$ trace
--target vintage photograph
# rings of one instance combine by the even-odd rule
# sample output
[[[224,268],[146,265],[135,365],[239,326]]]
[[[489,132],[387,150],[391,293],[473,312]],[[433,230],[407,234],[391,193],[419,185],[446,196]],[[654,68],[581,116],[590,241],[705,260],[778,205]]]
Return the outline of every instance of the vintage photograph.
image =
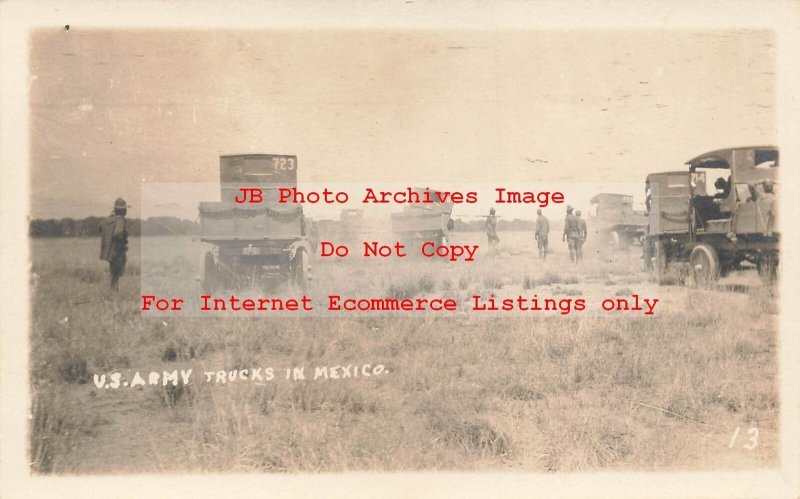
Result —
[[[780,159],[777,32],[758,28],[452,28],[109,27],[66,24],[30,28],[27,45],[29,179],[26,245],[29,249],[28,282],[26,469],[33,477],[223,474],[349,476],[353,473],[523,473],[566,477],[576,473],[778,472],[782,464],[781,284],[785,281]]]

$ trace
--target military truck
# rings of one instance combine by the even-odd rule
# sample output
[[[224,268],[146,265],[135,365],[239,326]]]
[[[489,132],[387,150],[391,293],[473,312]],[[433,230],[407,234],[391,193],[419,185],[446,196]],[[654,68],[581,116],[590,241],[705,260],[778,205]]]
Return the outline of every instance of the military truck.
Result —
[[[600,193],[591,198],[589,216],[590,224],[596,235],[596,240],[605,241],[612,247],[616,249],[626,249],[634,242],[640,242],[646,231],[647,223],[647,212],[633,209],[633,196],[614,193]]]
[[[340,240],[346,242],[355,240],[361,236],[363,228],[363,217],[364,213],[362,209],[342,209],[340,216],[338,230]]]
[[[646,181],[646,200],[648,224],[644,256],[646,265],[655,272],[660,282],[673,272],[669,269],[687,264],[696,286],[709,286],[732,271],[755,267],[765,280],[770,281],[776,277],[779,260],[780,235],[777,230],[777,186],[778,148],[771,146],[722,149],[703,154],[687,161],[688,170],[650,174]],[[712,185],[708,179],[716,178]]]
[[[451,217],[453,202],[440,203],[435,195],[436,191],[432,191],[435,203],[417,203],[404,205],[401,212],[391,214],[392,231],[400,241],[410,247],[416,248],[429,241],[439,245],[445,243],[453,226]],[[414,191],[419,192],[424,199],[423,193],[430,189],[415,188]]]
[[[208,293],[245,287],[269,289],[288,282],[305,290],[310,280],[309,247],[302,205],[280,203],[278,189],[297,187],[297,156],[264,154],[220,155],[220,202],[200,202],[199,209],[201,240],[215,246],[203,256],[202,289]],[[257,189],[261,196],[247,198],[242,189]]]

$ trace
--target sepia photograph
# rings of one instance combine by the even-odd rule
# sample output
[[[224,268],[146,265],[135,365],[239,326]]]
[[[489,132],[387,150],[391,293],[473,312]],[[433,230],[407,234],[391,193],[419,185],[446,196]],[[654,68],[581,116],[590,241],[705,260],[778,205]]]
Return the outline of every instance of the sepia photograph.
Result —
[[[421,5],[407,1],[382,3],[389,10],[452,12],[453,20],[342,21],[340,16],[285,20],[313,8],[311,3],[262,5],[260,21],[233,23],[206,18],[203,23],[80,21],[81,16],[46,8],[46,22],[31,22],[3,49],[20,56],[23,70],[2,82],[24,94],[24,117],[10,115],[12,92],[4,97],[3,120],[17,119],[21,134],[3,156],[4,204],[15,198],[21,232],[4,231],[4,265],[21,275],[5,292],[22,303],[3,323],[4,355],[20,357],[16,405],[22,415],[18,471],[34,481],[99,478],[216,476],[222,492],[234,477],[313,480],[368,475],[384,484],[462,476],[500,483],[517,478],[661,481],[663,496],[788,497],[798,492],[793,466],[797,408],[797,340],[784,340],[792,306],[793,218],[779,152],[795,147],[781,122],[784,76],[782,31],[760,22],[599,23],[515,21],[513,13],[536,5],[467,2]],[[674,489],[670,477],[688,474],[724,488]],[[788,26],[797,32],[797,4],[784,2]],[[481,496],[528,494],[522,489],[486,488]],[[447,495],[444,485],[430,485],[411,494]],[[741,11],[760,9],[756,2],[730,2]],[[656,496],[652,489],[631,489],[632,496]],[[12,168],[26,189],[10,187]],[[714,476],[741,478],[736,489]],[[11,262],[11,245],[27,260]],[[184,12],[189,4],[166,2]]]

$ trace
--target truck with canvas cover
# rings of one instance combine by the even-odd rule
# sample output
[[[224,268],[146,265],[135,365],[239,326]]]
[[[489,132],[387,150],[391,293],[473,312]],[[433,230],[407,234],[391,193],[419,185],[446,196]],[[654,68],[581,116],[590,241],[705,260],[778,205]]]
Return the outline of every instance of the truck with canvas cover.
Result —
[[[670,267],[686,263],[696,285],[705,286],[712,284],[732,271],[753,268],[767,281],[774,279],[778,269],[780,236],[777,226],[777,174],[779,150],[772,146],[758,146],[716,150],[696,157],[687,162],[688,170],[649,174],[646,183],[646,203],[648,215],[648,225],[644,255],[646,265],[656,273],[660,280],[671,273]]]
[[[220,155],[220,201],[199,203],[199,216],[202,241],[213,245],[213,249],[204,254],[202,286],[205,291],[237,289],[248,286],[255,288],[268,288],[288,282],[305,289],[310,278],[309,247],[302,204],[279,203],[279,189],[297,187],[297,161],[296,156],[260,154]],[[259,194],[247,202],[243,189],[255,190]]]
[[[453,202],[442,202],[434,195],[432,203],[418,203],[404,205],[401,212],[391,214],[392,231],[397,236],[399,241],[411,247],[417,247],[426,242],[433,242],[438,245],[445,243],[453,226],[451,217]],[[419,192],[422,198],[427,197],[422,194],[428,191],[435,195],[437,191],[414,187],[414,191]]]
[[[361,209],[342,209],[340,215],[338,231],[340,240],[346,242],[355,241],[361,236],[363,229],[363,225],[364,211]]]
[[[594,196],[590,201],[590,206],[589,218],[591,222],[590,226],[595,230],[596,239],[600,241],[606,241],[612,248],[625,249],[635,242],[639,242],[645,233],[647,224],[647,212],[633,209],[633,196],[614,193],[601,193]]]

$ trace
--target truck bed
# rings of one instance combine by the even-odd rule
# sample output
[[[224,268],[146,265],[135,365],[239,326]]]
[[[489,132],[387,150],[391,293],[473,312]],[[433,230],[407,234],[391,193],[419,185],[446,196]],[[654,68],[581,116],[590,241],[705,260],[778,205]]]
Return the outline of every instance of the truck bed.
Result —
[[[243,207],[231,203],[217,202],[201,202],[199,206],[199,214],[201,234],[201,239],[208,241],[283,239],[288,240],[303,237],[303,221],[302,210],[296,206],[271,206],[253,205],[254,207]]]

